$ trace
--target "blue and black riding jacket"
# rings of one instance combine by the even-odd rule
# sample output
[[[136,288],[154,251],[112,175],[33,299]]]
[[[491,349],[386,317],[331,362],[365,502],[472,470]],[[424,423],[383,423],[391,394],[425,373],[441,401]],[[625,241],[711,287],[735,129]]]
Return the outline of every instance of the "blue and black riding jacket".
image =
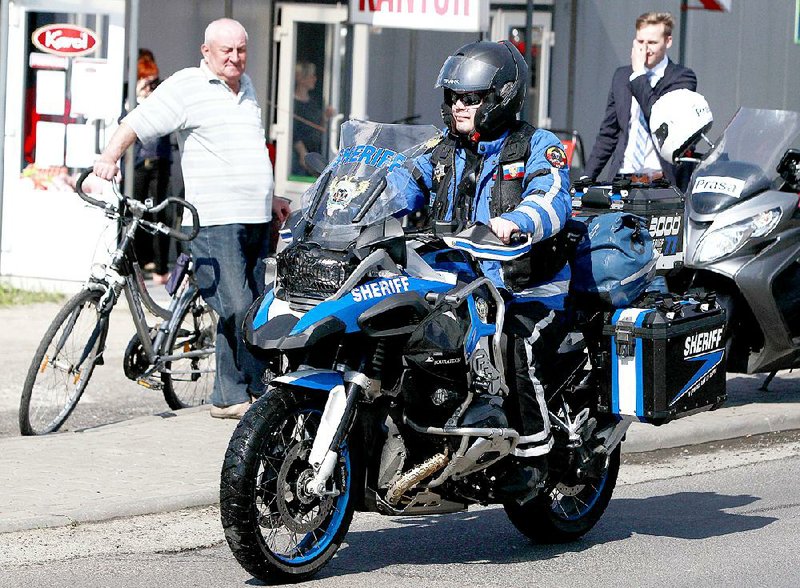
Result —
[[[481,261],[484,272],[496,285],[511,292],[515,302],[536,300],[553,309],[563,309],[570,278],[570,269],[564,258],[558,254],[555,238],[571,215],[571,198],[569,194],[569,170],[562,144],[551,132],[518,122],[514,129],[491,141],[480,141],[472,152],[459,143],[459,139],[447,136],[430,152],[415,160],[417,182],[408,183],[409,209],[418,211],[428,202],[434,220],[489,223],[490,218],[498,216],[516,223],[522,233],[531,234],[534,244],[530,254],[513,262]]]

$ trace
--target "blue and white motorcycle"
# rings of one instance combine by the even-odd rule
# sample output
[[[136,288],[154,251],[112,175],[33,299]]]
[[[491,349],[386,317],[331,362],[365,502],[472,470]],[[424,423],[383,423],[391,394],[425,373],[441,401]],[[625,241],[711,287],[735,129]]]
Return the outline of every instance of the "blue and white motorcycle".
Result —
[[[480,272],[480,259],[511,259],[529,252],[529,241],[506,247],[483,225],[450,235],[404,229],[397,218],[407,206],[403,189],[413,157],[431,148],[440,137],[435,127],[350,122],[343,125],[341,150],[304,197],[301,218],[292,231],[293,242],[277,256],[273,287],[255,304],[246,320],[247,343],[276,358],[267,392],[245,413],[229,444],[221,479],[221,516],[227,540],[239,563],[257,578],[274,582],[303,580],[320,570],[334,556],[348,529],[355,510],[414,516],[464,511],[472,504],[502,504],[512,523],[529,538],[542,543],[573,541],[595,526],[610,501],[620,465],[620,443],[630,421],[599,411],[597,380],[610,381],[609,357],[602,338],[603,313],[590,313],[559,349],[564,378],[546,393],[555,445],[549,455],[549,476],[537,495],[521,503],[498,493],[499,482],[518,464],[511,456],[520,434],[513,408],[506,412],[507,394],[501,336],[506,303],[500,291]]]

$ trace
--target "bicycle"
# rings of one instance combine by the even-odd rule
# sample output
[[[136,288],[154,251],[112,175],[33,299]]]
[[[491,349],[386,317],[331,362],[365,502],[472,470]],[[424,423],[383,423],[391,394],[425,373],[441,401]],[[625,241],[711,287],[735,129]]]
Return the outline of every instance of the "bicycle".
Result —
[[[123,292],[136,330],[125,352],[123,366],[127,377],[148,388],[161,390],[169,407],[176,410],[205,403],[213,383],[216,324],[216,314],[202,300],[193,276],[190,258],[182,253],[167,285],[171,300],[168,308],[160,307],[148,293],[133,248],[133,240],[138,230],[164,233],[185,242],[194,238],[199,230],[199,216],[194,206],[182,199],[170,197],[155,207],[123,195],[115,189],[117,204],[95,199],[84,192],[83,183],[91,172],[91,167],[82,173],[76,184],[76,192],[86,202],[103,210],[107,217],[118,222],[116,247],[108,264],[95,269],[82,290],[69,300],[59,312],[44,335],[33,358],[24,383],[19,411],[19,427],[22,435],[41,435],[57,431],[72,413],[86,388],[96,366],[102,365],[110,314]],[[171,205],[185,207],[193,217],[191,234],[143,218],[149,214],[154,215]],[[150,328],[142,305],[161,321],[156,327]]]

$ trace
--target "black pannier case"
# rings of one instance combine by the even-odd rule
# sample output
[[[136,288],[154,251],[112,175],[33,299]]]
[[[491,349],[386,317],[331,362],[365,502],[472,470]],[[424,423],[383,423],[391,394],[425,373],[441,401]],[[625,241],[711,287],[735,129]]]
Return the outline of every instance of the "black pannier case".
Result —
[[[636,308],[621,309],[609,314],[602,333],[607,336],[610,349],[610,386],[601,393],[600,410],[626,418],[657,425],[698,412],[718,407],[726,400],[725,311],[712,300],[698,301],[688,297],[659,297],[646,300]]]
[[[576,192],[572,199],[573,216],[580,218],[612,211],[622,210],[645,218],[648,231],[653,238],[654,249],[662,254],[657,266],[658,274],[665,274],[674,268],[682,266],[684,257],[683,235],[684,231],[684,198],[674,187],[652,187],[623,189],[611,186],[593,186],[582,192]]]

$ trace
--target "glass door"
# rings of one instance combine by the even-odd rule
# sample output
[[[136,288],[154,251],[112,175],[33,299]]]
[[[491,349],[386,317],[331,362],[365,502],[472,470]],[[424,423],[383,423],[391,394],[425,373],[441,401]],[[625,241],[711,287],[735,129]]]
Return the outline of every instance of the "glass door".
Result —
[[[307,152],[319,152],[327,161],[336,154],[338,143],[338,130],[342,121],[353,116],[363,116],[363,107],[366,84],[363,75],[367,68],[363,58],[355,57],[354,47],[357,43],[361,27],[346,24],[347,6],[278,4],[276,11],[275,50],[277,69],[276,84],[273,90],[273,117],[269,135],[275,146],[275,194],[298,203],[298,198],[314,180],[313,174],[305,167],[304,157]],[[359,95],[354,97],[355,87]]]
[[[530,74],[531,78],[528,93],[526,119],[533,125],[548,128],[550,124],[549,111],[550,51],[554,38],[551,13],[539,10],[533,13],[532,39],[533,47],[532,55],[533,61]],[[512,41],[522,54],[526,56],[526,10],[504,10],[500,9],[491,14],[491,35],[493,40],[506,39]]]

